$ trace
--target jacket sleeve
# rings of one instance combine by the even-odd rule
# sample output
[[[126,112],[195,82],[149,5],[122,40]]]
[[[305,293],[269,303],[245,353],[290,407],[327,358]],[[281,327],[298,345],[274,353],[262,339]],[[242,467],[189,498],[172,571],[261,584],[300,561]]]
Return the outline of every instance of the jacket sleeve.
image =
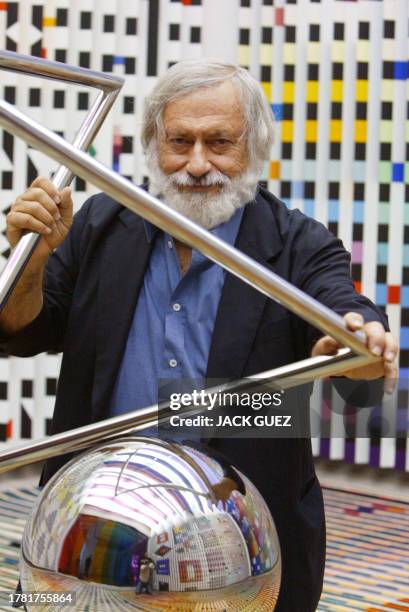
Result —
[[[296,283],[301,289],[337,313],[341,316],[349,312],[356,312],[362,315],[365,322],[378,321],[389,331],[388,319],[385,313],[367,298],[355,291],[350,271],[350,255],[343,246],[342,241],[334,236],[321,224],[310,219],[306,219],[300,230],[303,236],[298,242],[300,246],[293,250],[297,259],[295,267],[298,272]],[[348,403],[354,406],[371,406],[381,401],[383,390],[383,383],[382,379],[372,381],[360,380],[354,380],[343,377],[335,377],[332,381],[339,394]],[[325,334],[307,323],[305,329],[307,350],[309,355],[316,341]]]
[[[351,276],[350,267],[351,260],[350,255],[343,246],[342,241],[334,236],[321,224],[311,219],[306,218],[299,231],[302,236],[296,241],[297,245],[294,249],[294,269],[296,273],[295,284],[308,294],[342,316],[351,311],[360,313],[366,322],[379,321],[389,331],[388,320],[386,314],[366,297],[356,292]],[[310,349],[323,333],[308,324],[307,329],[307,341]]]
[[[81,254],[87,220],[93,198],[90,198],[81,208],[79,212],[75,214],[73,224],[65,240],[54,252],[49,258],[45,269],[44,278],[43,295],[44,299],[42,309],[36,318],[18,333],[11,337],[0,333],[0,349],[3,356],[8,354],[23,357],[32,356],[45,351],[61,352],[62,347],[81,258]]]

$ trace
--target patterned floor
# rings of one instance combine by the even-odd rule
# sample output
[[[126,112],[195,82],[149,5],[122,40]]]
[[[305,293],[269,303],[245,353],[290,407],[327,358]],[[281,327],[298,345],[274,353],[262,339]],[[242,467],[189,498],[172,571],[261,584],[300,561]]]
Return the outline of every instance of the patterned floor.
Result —
[[[380,498],[334,490],[327,488],[324,492],[326,506],[328,548],[325,587],[318,611],[350,612],[356,610],[371,612],[409,611],[409,505]],[[11,590],[15,586],[18,566],[19,546],[26,517],[36,497],[36,489],[30,488],[0,493],[0,590]],[[0,610],[10,612],[10,608],[0,608]]]

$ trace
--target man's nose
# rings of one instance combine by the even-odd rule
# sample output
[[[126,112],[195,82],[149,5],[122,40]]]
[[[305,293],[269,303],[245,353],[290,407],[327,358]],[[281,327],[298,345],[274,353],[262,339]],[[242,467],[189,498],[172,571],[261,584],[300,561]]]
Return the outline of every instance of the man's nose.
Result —
[[[198,178],[204,175],[211,170],[211,164],[208,159],[205,148],[203,147],[202,143],[198,142],[192,147],[186,169],[191,175]]]

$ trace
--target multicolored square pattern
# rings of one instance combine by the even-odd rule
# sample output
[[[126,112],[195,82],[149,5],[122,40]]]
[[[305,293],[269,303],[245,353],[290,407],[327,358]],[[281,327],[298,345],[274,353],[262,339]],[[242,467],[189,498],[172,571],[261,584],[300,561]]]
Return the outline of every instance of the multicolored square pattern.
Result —
[[[401,386],[394,409],[399,422],[407,424],[409,364],[409,111],[408,0],[223,0],[223,6],[195,0],[24,0],[0,3],[0,37],[1,47],[126,76],[124,89],[91,152],[100,160],[138,183],[146,173],[139,138],[143,97],[149,93],[157,77],[173,63],[185,58],[219,55],[235,60],[259,78],[276,120],[276,140],[262,179],[290,207],[295,207],[323,222],[340,237],[352,255],[352,271],[356,288],[385,308],[393,331],[401,338]],[[30,360],[6,359],[0,360],[0,440],[11,442],[43,435],[49,428],[60,357],[49,355]],[[2,72],[0,96],[71,140],[93,98],[86,89]],[[4,234],[5,214],[11,202],[38,173],[49,174],[54,164],[7,133],[0,133],[0,181],[2,201],[0,256],[7,257],[8,247]],[[315,439],[315,451],[331,457],[409,470],[406,439],[401,436],[392,444],[381,439],[348,444]],[[75,199],[77,208],[95,189],[76,178]],[[321,388],[323,396],[332,393]]]

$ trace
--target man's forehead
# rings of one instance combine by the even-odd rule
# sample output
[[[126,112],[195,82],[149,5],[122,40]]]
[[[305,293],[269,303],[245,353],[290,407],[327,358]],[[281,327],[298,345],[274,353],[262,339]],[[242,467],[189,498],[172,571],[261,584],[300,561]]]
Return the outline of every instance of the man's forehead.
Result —
[[[178,119],[170,117],[165,123],[165,132],[168,137],[181,136],[187,136],[200,133],[206,134],[206,136],[214,138],[221,138],[234,135],[239,136],[243,131],[243,126],[241,121],[239,125],[226,124],[225,120],[221,120],[213,117],[205,117],[201,122],[195,121],[193,123],[187,118]]]
[[[235,119],[242,118],[242,109],[236,88],[230,82],[214,87],[201,88],[174,100],[168,103],[164,108],[163,117],[164,123],[168,120],[185,119],[197,120],[202,119],[209,121],[211,120],[224,122]]]

